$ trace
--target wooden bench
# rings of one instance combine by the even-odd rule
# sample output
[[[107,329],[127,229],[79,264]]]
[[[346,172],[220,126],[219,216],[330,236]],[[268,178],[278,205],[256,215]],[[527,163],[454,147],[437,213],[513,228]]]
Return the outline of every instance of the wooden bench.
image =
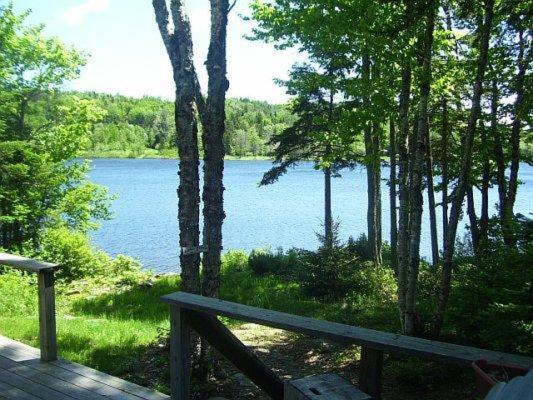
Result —
[[[407,336],[341,324],[283,313],[181,292],[177,292],[162,297],[162,301],[170,305],[171,336],[170,341],[170,368],[172,400],[189,400],[190,358],[190,332],[192,328],[246,375],[252,381],[274,399],[282,400],[284,396],[284,382],[218,320],[215,316],[222,316],[282,329],[334,341],[362,346],[359,381],[359,388],[374,398],[379,399],[381,394],[381,380],[384,353],[409,355],[437,361],[454,363],[467,366],[476,360],[482,359],[494,364],[503,365],[514,365],[528,369],[533,368],[533,358]]]
[[[0,253],[0,265],[6,266],[32,273],[36,273],[38,279],[39,323],[40,353],[42,361],[53,361],[57,360],[56,317],[55,306],[54,272],[58,265],[4,253]]]

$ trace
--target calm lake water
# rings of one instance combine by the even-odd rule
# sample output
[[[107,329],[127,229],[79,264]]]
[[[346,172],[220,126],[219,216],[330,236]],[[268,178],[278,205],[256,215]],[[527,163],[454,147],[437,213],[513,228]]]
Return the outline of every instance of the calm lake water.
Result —
[[[93,242],[99,247],[113,255],[124,254],[137,258],[147,267],[160,272],[179,271],[179,255],[177,213],[177,160],[125,159],[94,159],[92,163],[90,180],[108,187],[110,192],[118,196],[113,205],[114,219],[103,222],[99,230],[93,234]],[[288,173],[275,184],[265,187],[257,187],[262,175],[272,164],[268,161],[225,161],[225,208],[227,216],[223,228],[224,250],[239,249],[249,250],[270,246],[274,249],[296,247],[308,249],[316,248],[318,244],[316,233],[322,231],[323,207],[323,174],[313,169],[312,163],[304,163]],[[334,217],[340,224],[340,235],[343,240],[366,232],[366,176],[363,167],[352,171],[343,171],[342,177],[334,179],[332,184]],[[520,179],[524,184],[520,186],[516,204],[516,211],[527,215],[533,213],[533,167],[523,164],[520,169]],[[385,241],[389,236],[389,213],[388,186],[383,182],[383,232]],[[421,251],[423,256],[430,257],[428,213],[424,217]],[[491,190],[489,203],[494,204],[497,200],[497,190]],[[383,177],[388,177],[388,169],[383,167]],[[437,214],[440,222],[440,206]]]

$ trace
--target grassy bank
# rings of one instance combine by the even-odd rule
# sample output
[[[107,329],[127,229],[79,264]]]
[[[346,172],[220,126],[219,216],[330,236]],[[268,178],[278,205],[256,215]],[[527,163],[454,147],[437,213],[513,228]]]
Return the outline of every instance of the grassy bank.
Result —
[[[156,276],[136,270],[135,263],[119,257],[112,260],[104,257],[99,275],[78,277],[69,282],[60,280],[57,286],[57,316],[59,353],[62,357],[164,392],[168,392],[168,308],[158,300],[163,295],[180,289],[179,276]],[[339,247],[333,252],[324,249],[313,252],[293,249],[287,252],[257,250],[249,254],[235,250],[224,255],[221,282],[221,299],[273,310],[392,332],[399,332],[396,302],[396,286],[392,272],[388,267],[377,268],[366,261],[364,240],[360,239]],[[359,347],[328,343],[304,336],[224,319],[239,338],[258,352],[268,365],[272,366],[284,377],[298,376],[335,371],[356,382],[359,365]],[[474,270],[481,274],[470,283],[467,277],[472,275],[471,266],[458,269],[460,285],[455,289],[457,299],[466,299],[464,304],[451,304],[455,310],[448,317],[447,340],[503,351],[529,353],[528,307],[514,307],[514,314],[502,309],[509,322],[489,307],[490,315],[483,311],[483,304],[492,304],[482,299],[485,284],[492,286],[480,263]],[[473,399],[474,378],[470,369],[412,358],[387,355],[385,363],[384,398],[401,400],[414,399]],[[38,341],[36,278],[11,272],[0,272],[0,334],[36,346]],[[223,376],[195,386],[196,400],[216,395],[232,399],[265,399],[256,387],[243,388],[234,376],[238,371],[222,361]],[[514,276],[525,276],[523,270],[529,252],[514,261],[506,251],[505,262],[510,271],[507,287],[518,288]],[[432,291],[433,274],[424,266],[421,271],[420,302]],[[515,300],[497,297],[491,291],[490,298],[501,305]],[[494,318],[504,321],[505,328],[494,330]],[[486,327],[478,327],[479,333],[471,325],[481,325],[486,320]],[[468,316],[468,322],[453,316]],[[92,273],[96,268],[90,267],[84,273]],[[476,293],[476,301],[467,293]],[[491,257],[491,266],[495,265],[495,257]],[[481,289],[474,285],[483,282]],[[479,311],[464,308],[473,306]],[[388,249],[383,253],[387,261]]]
[[[138,278],[111,282],[104,278],[78,280],[67,284],[59,282],[57,286],[57,320],[59,353],[62,357],[168,393],[168,370],[166,356],[168,352],[161,339],[168,330],[168,308],[158,300],[163,295],[180,289],[179,276],[156,276],[144,275]],[[365,305],[365,301],[324,301],[307,296],[295,279],[268,274],[261,276],[254,273],[248,263],[248,255],[241,252],[231,252],[225,256],[222,277],[221,297],[227,300],[290,313],[387,330],[397,330],[395,306],[386,301],[381,305],[374,303]],[[262,355],[267,362],[287,374],[315,373],[327,370],[340,372],[349,377],[357,377],[358,348],[326,344],[315,339],[233,321],[225,320],[238,336],[254,348],[261,348]],[[38,328],[36,282],[34,277],[8,272],[0,276],[0,334],[37,347],[38,343]],[[404,394],[393,397],[399,399],[418,398],[420,389],[410,398],[409,388],[421,384],[417,378],[422,370],[438,375],[444,373],[440,366],[409,363],[390,358],[387,363],[388,374],[395,382],[413,375]],[[205,389],[209,395],[222,394],[229,398],[262,399],[261,393],[255,388],[242,392],[241,387],[231,380],[234,369],[223,383],[212,383]],[[390,389],[397,393],[396,383],[390,381]],[[425,387],[425,391],[434,391],[434,387]]]
[[[157,150],[148,148],[141,150],[114,150],[94,152],[88,151],[81,154],[80,157],[89,159],[106,158],[133,159],[178,159],[177,149],[165,149]],[[225,160],[242,160],[247,161],[268,160],[272,160],[272,158],[268,156],[236,156],[226,155]]]

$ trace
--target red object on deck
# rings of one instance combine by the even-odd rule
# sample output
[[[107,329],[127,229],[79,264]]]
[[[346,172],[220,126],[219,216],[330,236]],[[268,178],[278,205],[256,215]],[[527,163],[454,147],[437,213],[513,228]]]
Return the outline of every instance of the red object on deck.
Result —
[[[475,373],[476,377],[477,394],[483,398],[487,395],[495,384],[500,380],[495,379],[495,375],[500,375],[507,381],[517,376],[524,375],[529,371],[527,369],[509,365],[498,365],[489,363],[484,360],[477,360],[470,364]]]

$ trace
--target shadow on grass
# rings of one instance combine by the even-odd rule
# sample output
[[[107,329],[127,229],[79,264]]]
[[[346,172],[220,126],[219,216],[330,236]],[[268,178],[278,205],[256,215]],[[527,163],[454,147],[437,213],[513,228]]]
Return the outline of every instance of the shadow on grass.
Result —
[[[78,357],[83,359],[83,364],[100,371],[140,385],[162,391],[168,392],[168,354],[165,352],[160,355],[164,358],[159,362],[154,360],[148,363],[147,354],[153,353],[155,344],[139,344],[133,336],[122,341],[120,346],[101,343],[97,346],[86,346],[91,341],[91,336],[69,333],[60,335],[58,344],[65,358],[75,362],[79,362]],[[158,369],[154,372],[154,365],[160,365]]]
[[[109,293],[105,293],[87,298],[79,298],[74,300],[71,305],[71,309],[76,313],[81,313],[85,315],[97,317],[106,317],[125,320],[134,320],[156,322],[168,320],[168,307],[160,301],[160,297],[179,290],[179,278],[171,276],[157,279],[152,286],[139,285],[126,290]]]

